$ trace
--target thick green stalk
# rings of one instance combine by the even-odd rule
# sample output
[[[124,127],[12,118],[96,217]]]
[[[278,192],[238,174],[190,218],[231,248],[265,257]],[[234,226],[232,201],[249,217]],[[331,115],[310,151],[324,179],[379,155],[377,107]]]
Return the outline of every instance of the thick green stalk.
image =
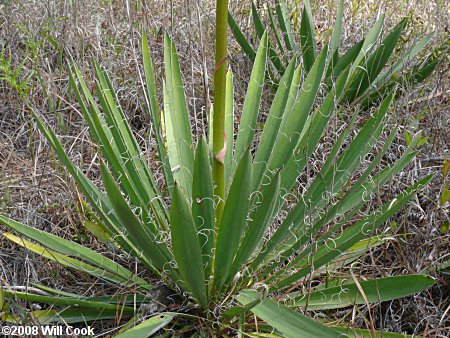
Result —
[[[216,5],[216,49],[214,77],[214,106],[213,129],[213,151],[214,155],[213,168],[213,172],[215,188],[216,204],[217,202],[216,217],[219,221],[223,210],[225,194],[224,173],[224,163],[225,151],[228,151],[224,148],[225,142],[225,108],[226,86],[227,56],[227,34],[228,4],[228,0],[217,0]]]

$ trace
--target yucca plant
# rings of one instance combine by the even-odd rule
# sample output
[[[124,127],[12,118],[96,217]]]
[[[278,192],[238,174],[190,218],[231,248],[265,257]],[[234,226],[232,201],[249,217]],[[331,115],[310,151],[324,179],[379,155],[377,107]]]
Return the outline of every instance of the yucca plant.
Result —
[[[350,65],[353,75],[344,99],[348,103],[361,103],[363,108],[368,109],[378,102],[395,87],[402,88],[416,84],[425,80],[433,71],[439,63],[439,57],[433,56],[426,56],[411,66],[411,62],[432,39],[435,33],[430,33],[421,40],[415,41],[397,58],[391,57],[401,42],[401,34],[407,23],[406,17],[381,39],[385,15],[382,13],[364,38],[343,52],[341,44],[344,6],[344,0],[339,0],[337,6],[337,15],[331,35],[328,56],[331,60],[327,64],[325,85],[329,86],[339,73]],[[304,0],[299,29],[295,30],[291,24],[291,12],[285,0],[275,0],[275,9],[267,2],[267,30],[274,43],[269,43],[269,58],[271,66],[268,70],[269,79],[276,85],[286,70],[290,59],[295,55],[302,58],[304,73],[310,72],[318,53],[314,21],[309,0]],[[229,26],[236,41],[246,56],[253,61],[257,54],[239,27],[231,12],[228,18]],[[263,17],[252,0],[251,11],[255,33],[257,38],[261,39],[265,30]],[[403,72],[402,76],[398,75]]]
[[[159,183],[132,132],[106,72],[96,62],[96,94],[91,93],[79,69],[73,64],[70,70],[70,84],[101,157],[100,168],[104,188],[97,187],[69,158],[55,133],[35,114],[36,123],[76,183],[84,198],[80,202],[91,218],[84,224],[100,241],[131,256],[174,291],[189,305],[178,312],[157,313],[133,328],[133,320],[119,333],[120,337],[148,337],[170,325],[171,332],[218,336],[236,333],[240,336],[336,337],[346,335],[376,335],[375,331],[331,326],[308,317],[308,311],[320,311],[389,300],[414,294],[434,284],[434,279],[425,275],[407,275],[364,280],[347,269],[350,279],[329,279],[329,274],[340,266],[356,262],[365,252],[385,239],[378,229],[404,206],[432,177],[426,177],[374,210],[364,210],[374,194],[407,166],[416,156],[420,133],[415,136],[399,158],[391,165],[381,165],[397,133],[395,128],[380,148],[376,144],[385,129],[385,119],[395,95],[388,92],[376,111],[360,126],[356,126],[358,110],[351,110],[345,127],[335,141],[326,161],[313,180],[297,194],[291,194],[332,118],[347,108],[347,99],[360,72],[352,61],[338,71],[332,67],[334,78],[327,86],[329,67],[333,50],[326,47],[315,57],[303,81],[295,56],[289,63],[280,81],[265,124],[254,151],[255,132],[266,70],[268,47],[267,33],[263,33],[257,50],[237,133],[234,135],[233,77],[230,70],[226,75],[226,32],[227,2],[219,0],[217,10],[217,43],[214,120],[210,125],[211,144],[201,137],[194,146],[178,58],[174,43],[165,35],[164,47],[165,75],[163,83],[163,110],[159,105],[147,38],[142,33],[142,52],[145,77],[145,98],[151,117],[164,183]],[[140,311],[151,301],[146,297],[152,286],[140,271],[133,272],[92,249],[0,216],[0,222],[27,239],[5,232],[5,237],[49,259],[119,286],[127,294],[89,298],[37,285],[41,292],[16,292],[8,287],[0,288],[0,299],[15,298],[51,304],[51,308],[29,312],[28,316],[41,323],[56,322],[86,322],[99,319],[132,317],[136,321],[145,313]],[[2,313],[3,321],[20,321],[19,316]],[[363,168],[362,164],[369,152],[376,153],[369,165]]]

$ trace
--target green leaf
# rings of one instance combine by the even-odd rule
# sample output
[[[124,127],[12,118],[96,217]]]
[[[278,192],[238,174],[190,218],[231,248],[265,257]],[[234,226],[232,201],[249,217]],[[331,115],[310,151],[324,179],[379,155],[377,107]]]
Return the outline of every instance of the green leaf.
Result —
[[[233,76],[231,70],[228,70],[227,74],[226,85],[225,112],[225,121],[226,145],[226,150],[224,162],[224,175],[226,188],[228,187],[232,168],[233,149],[234,139],[234,99]]]
[[[198,301],[203,308],[207,309],[208,302],[205,281],[205,275],[203,267],[202,253],[197,232],[191,212],[191,209],[183,194],[182,190],[175,183],[172,199],[171,209],[170,213],[172,245],[175,259],[183,282],[192,294]]]
[[[373,331],[365,329],[354,328],[350,327],[341,327],[333,326],[332,328],[337,331],[341,332],[347,336],[345,337],[354,338],[407,338],[412,337],[410,338],[414,337],[409,335],[404,334],[400,334],[383,331],[376,330],[374,331],[375,335],[373,335]]]
[[[317,232],[335,218],[340,217],[346,213],[345,217],[341,222],[349,221],[366,203],[366,197],[371,195],[375,190],[380,188],[396,174],[400,172],[415,156],[414,148],[415,142],[408,148],[398,161],[391,166],[383,169],[369,180],[368,178],[379,164],[384,155],[389,149],[390,145],[395,138],[396,132],[392,132],[386,141],[382,149],[376,156],[372,162],[349,190],[345,194],[341,200],[325,210],[319,210],[317,216],[310,210],[300,204],[295,207],[293,211],[272,238],[270,243],[272,248],[277,241],[271,241],[277,239],[279,243],[280,236],[286,236],[286,225],[291,224],[291,231],[294,235],[282,246],[289,249],[283,252],[282,248],[276,251],[280,261],[282,261],[297,251],[296,256],[301,260],[307,253],[307,249],[300,254],[297,250],[301,247],[309,240],[311,235]],[[308,231],[305,234],[303,226],[304,220],[299,223],[295,219],[303,220],[305,211],[313,216],[314,222],[308,227]],[[340,223],[330,228],[325,234],[321,236],[321,240],[330,238],[333,233],[339,229]],[[315,205],[322,205],[320,201]],[[273,270],[265,268],[267,272]],[[308,199],[309,193],[304,196]],[[273,264],[274,269],[277,264]],[[298,210],[302,210],[299,214]]]
[[[338,5],[336,19],[331,39],[330,51],[332,55],[340,46],[341,42],[343,14],[344,1],[342,0],[338,0]]]
[[[274,215],[275,207],[279,197],[280,179],[280,173],[278,172],[264,195],[261,203],[258,207],[248,225],[248,229],[245,235],[234,260],[229,277],[229,278],[233,278],[236,273],[240,270],[242,265],[249,259],[251,255],[255,255],[257,247],[262,243],[266,231],[273,219]]]
[[[345,54],[340,57],[333,57],[330,62],[327,72],[325,82],[325,86],[330,89],[334,80],[349,66],[350,66],[355,59],[358,55],[363,45],[364,41],[365,40],[361,40],[353,46],[346,51]],[[335,55],[337,55],[337,51],[335,51]]]
[[[279,35],[278,25],[274,19],[272,12],[273,11],[269,9],[268,11],[269,21],[271,27],[277,43],[279,49],[279,53],[277,53],[281,56],[285,55],[285,50],[283,44]]]
[[[302,257],[296,258],[289,263],[285,268],[289,268],[291,264],[299,267],[304,266],[299,270],[286,278],[285,275],[278,274],[281,280],[274,281],[274,286],[271,292],[285,288],[296,282],[301,278],[309,274],[312,269],[316,270],[329,262],[362,239],[368,237],[382,224],[399,210],[426,184],[431,180],[432,175],[426,177],[409,188],[395,198],[378,209],[373,213],[359,221],[343,231],[338,237],[334,238],[328,242],[320,245],[313,258],[308,258],[302,259]],[[344,225],[346,221],[342,221],[335,227],[338,229]],[[270,279],[276,279],[274,274]]]
[[[291,112],[282,129],[279,133],[273,149],[279,149],[280,151],[275,152],[268,166],[269,170],[273,172],[278,169],[283,167],[284,165],[291,156],[300,136],[299,131],[303,126],[307,118],[312,106],[321,81],[324,69],[327,52],[327,47],[325,47],[319,55],[304,82],[300,91],[298,99],[293,107]]]
[[[387,67],[380,73],[376,79],[371,85],[373,88],[373,90],[378,90],[387,81],[391,79],[393,75],[399,72],[425,47],[430,41],[435,34],[434,32],[426,36],[425,38],[418,42],[413,44],[392,66]]]
[[[360,51],[358,55],[352,64],[350,72],[351,76],[359,65],[363,58],[367,56],[370,50],[372,49],[380,34],[383,26],[385,16],[383,12],[365,37],[363,44]]]
[[[253,61],[256,57],[256,53],[251,46],[236,23],[234,19],[234,18],[230,12],[228,12],[228,24],[235,39],[238,43],[246,55]]]
[[[58,310],[51,309],[31,311],[27,313],[28,316],[41,325],[46,325],[59,323],[64,324],[81,323],[112,319],[116,319],[121,312],[120,307],[116,310],[104,310],[80,308],[68,308],[64,309]],[[20,324],[24,321],[17,315],[9,315],[3,320],[6,322]],[[125,316],[122,317],[129,317],[130,313]]]
[[[258,304],[249,310],[287,337],[302,337],[306,338],[329,337],[341,337],[340,333],[328,327],[298,313],[281,304],[269,299],[265,299],[259,304]],[[255,291],[249,290],[242,290],[237,299],[241,304],[246,305],[255,301],[261,299],[261,295]]]
[[[302,220],[304,216],[304,205],[301,199],[299,202],[290,213],[269,240],[266,245],[266,247],[252,263],[252,267],[255,268],[268,256],[273,253],[278,256],[281,251],[279,249],[275,250],[286,238],[292,231],[296,232],[295,228],[300,225],[299,220]],[[339,136],[334,145],[328,157],[327,162],[335,157],[339,151],[344,141],[350,132],[357,115],[355,113],[347,126]],[[327,166],[326,162],[322,171]]]
[[[106,72],[101,69],[98,63],[94,63],[97,80],[97,96],[103,108],[107,125],[104,125],[96,104],[85,85],[82,85],[83,94],[88,98],[91,109],[90,113],[99,134],[99,138],[102,151],[112,167],[112,171],[120,182],[123,189],[129,196],[135,206],[143,209],[147,215],[143,215],[152,222],[150,215],[153,214],[157,219],[157,224],[163,229],[167,229],[167,211],[161,199],[162,194],[157,187],[150,169],[142,156],[142,152],[136,139],[131,130],[131,128],[115,94],[112,84]],[[81,77],[81,74],[77,73],[78,81]],[[110,142],[113,148],[111,151]],[[84,83],[80,80],[80,84]]]
[[[346,95],[344,100],[347,102],[351,102],[356,98],[362,95],[369,87],[369,86],[377,77],[393,52],[400,37],[400,35],[406,24],[406,18],[400,22],[382,42],[372,55],[363,59],[360,64],[348,86]]]
[[[159,109],[158,105],[156,88],[151,58],[149,50],[148,41],[144,30],[142,33],[142,51],[144,71],[146,86],[146,100],[150,113],[152,124],[153,133],[156,141],[158,153],[163,166],[163,170],[166,182],[169,189],[173,186],[173,177],[167,153],[164,143],[162,132],[162,128]]]
[[[194,167],[192,206],[192,215],[195,225],[198,239],[202,253],[205,276],[208,280],[211,268],[211,261],[214,239],[215,216],[214,205],[214,200],[212,180],[212,175],[207,144],[205,139],[201,138],[198,143]]]
[[[306,7],[309,6],[309,0],[304,2],[305,4],[302,15],[300,33],[300,38],[304,69],[307,74],[313,65],[316,57],[316,44],[314,30],[314,25],[312,19],[311,10]]]
[[[146,338],[151,336],[166,326],[171,322],[175,315],[171,313],[159,313],[159,314],[145,320],[141,323],[130,329],[126,330],[126,331],[115,336],[117,338]]]
[[[109,235],[109,233],[107,229],[103,224],[95,222],[92,222],[88,220],[84,220],[86,221],[83,221],[83,226],[91,233],[101,242],[105,243],[109,243],[113,241],[112,240]]]
[[[246,227],[246,221],[249,205],[249,199],[251,191],[252,166],[250,150],[247,150],[241,160],[237,169],[226,200],[222,217],[219,222],[214,265],[214,274],[215,286],[217,290],[221,289],[227,279],[235,254],[237,253],[241,237]]]
[[[292,28],[291,27],[288,10],[286,4],[285,0],[278,1],[280,0],[275,0],[275,6],[279,25],[283,35],[287,50],[295,52],[297,51],[297,47],[295,42],[293,38]]]
[[[108,214],[112,207],[111,203],[107,197],[94,185],[78,167],[74,165],[65,152],[61,144],[53,131],[45,126],[45,125],[38,116],[34,114],[35,119],[38,127],[44,135],[64,165],[76,182],[78,187],[94,209],[99,215],[114,236],[116,241],[123,246],[126,250],[131,251],[133,246],[129,239],[123,236],[123,227],[118,219],[113,215]]]
[[[252,16],[255,28],[257,35],[261,40],[260,47],[262,44],[264,37],[267,33],[259,15],[255,5],[252,0]],[[272,47],[268,40],[263,42],[265,46],[266,45],[269,51],[269,56],[270,60],[279,73],[282,74],[284,73],[284,67],[281,63],[279,57],[276,52]],[[264,64],[265,67],[265,61]]]
[[[165,108],[165,116],[172,126],[173,131],[172,135],[174,139],[167,139],[167,143],[173,143],[175,151],[169,153],[169,158],[174,178],[186,192],[188,197],[192,195],[192,176],[194,161],[191,129],[189,119],[189,114],[187,109],[179,62],[175,46],[166,33],[164,46],[164,53],[166,80],[166,85],[167,105],[170,109]]]
[[[251,6],[253,22],[257,36],[262,40],[263,36],[265,32],[265,28],[261,20],[261,18],[259,14],[255,5],[254,1],[251,2],[252,6]]]
[[[447,183],[445,187],[443,187],[440,197],[440,201],[441,205],[443,205],[448,201],[450,200],[450,193],[449,184]]]
[[[296,59],[293,58],[286,70],[280,82],[267,117],[255,157],[253,168],[252,191],[256,191],[260,184],[270,158],[274,149],[275,142],[281,123],[283,116],[286,112],[285,108],[289,95],[293,78]]]
[[[286,121],[288,121],[293,109],[292,109],[298,99],[298,94],[300,87],[302,70],[302,66],[300,63],[295,70],[289,90],[288,97],[285,108],[283,113],[282,111],[282,120],[280,125],[279,130],[284,130]]]
[[[264,33],[257,54],[253,67],[247,91],[244,102],[240,124],[235,145],[234,158],[234,167],[238,163],[246,150],[251,146],[255,130],[260,104],[265,75],[267,50],[267,33]]]
[[[288,295],[288,299],[293,299],[289,306],[298,307],[305,307],[307,303],[307,310],[320,310],[341,308],[357,304],[366,304],[365,297],[369,303],[387,301],[404,297],[418,293],[432,286],[436,282],[433,278],[422,275],[407,275],[403,276],[398,276],[381,278],[365,281],[358,282],[364,292],[364,297],[361,293],[358,287],[355,283],[344,284],[339,286],[328,288],[302,295],[299,293],[292,293]]]
[[[53,251],[79,259],[109,272],[114,275],[116,275],[124,280],[132,281],[148,290],[150,287],[146,282],[125,268],[104,256],[79,244],[33,228],[12,220],[0,215],[0,222],[9,228],[25,236],[34,240]]]
[[[38,303],[43,303],[55,306],[68,307],[77,307],[81,309],[93,309],[100,313],[103,311],[116,314],[121,312],[125,315],[130,315],[134,313],[133,307],[125,306],[122,304],[110,304],[102,302],[99,302],[82,299],[76,299],[64,297],[47,296],[31,294],[32,293],[16,292],[7,290],[3,290],[5,297],[16,299],[20,299]]]
[[[103,184],[108,195],[110,197],[113,208],[112,212],[118,217],[126,229],[127,236],[132,242],[135,247],[135,254],[154,271],[158,276],[165,266],[172,258],[172,256],[166,247],[157,240],[146,225],[141,222],[132,210],[118,188],[112,176],[103,162],[100,167],[102,176]]]
[[[105,270],[98,266],[94,266],[87,263],[57,252],[32,243],[9,233],[3,233],[4,236],[11,241],[50,260],[55,261],[63,265],[105,280],[118,284],[129,286],[130,284],[130,277],[126,278],[116,273],[112,273]],[[131,276],[134,280],[147,290],[150,289],[150,285],[146,284],[143,280],[135,276]],[[130,271],[128,275],[132,275]],[[127,270],[123,268],[121,270]]]
[[[321,106],[309,115],[300,133],[300,138],[292,155],[286,164],[282,176],[281,189],[284,191],[290,191],[295,183],[296,179],[304,169],[307,163],[307,161],[313,153],[323,134],[329,121],[334,114],[335,107],[342,93],[346,83],[348,75],[348,69],[343,72],[335,84],[335,88],[328,93],[324,99]]]
[[[229,317],[233,317],[242,315],[251,310],[251,309],[262,301],[262,297],[261,299],[257,299],[249,303],[244,306],[235,306],[230,308],[225,311],[224,311],[223,315]]]

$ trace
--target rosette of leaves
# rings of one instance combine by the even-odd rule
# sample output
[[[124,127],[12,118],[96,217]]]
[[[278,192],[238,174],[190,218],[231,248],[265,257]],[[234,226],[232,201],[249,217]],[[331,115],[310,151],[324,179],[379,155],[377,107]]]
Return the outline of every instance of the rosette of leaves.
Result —
[[[407,18],[404,19],[382,37],[385,15],[382,13],[364,38],[346,50],[341,46],[344,4],[344,0],[339,0],[335,22],[331,35],[329,47],[329,60],[326,71],[327,78],[325,83],[328,87],[343,69],[350,65],[353,74],[344,98],[347,103],[360,103],[363,109],[367,109],[380,102],[383,97],[395,87],[409,87],[427,79],[439,63],[441,58],[426,56],[413,64],[412,60],[422,52],[435,34],[431,33],[419,40],[412,42],[398,57],[394,56],[396,50],[402,42],[401,35],[407,25]],[[270,66],[268,74],[270,79],[276,86],[286,70],[290,59],[295,55],[302,59],[304,72],[308,73],[320,52],[316,36],[314,20],[309,0],[303,1],[303,7],[299,26],[296,30],[291,23],[291,11],[285,0],[275,0],[275,8],[270,7],[269,2],[266,9],[267,25],[264,24],[264,12],[258,9],[252,0],[251,10],[253,27],[257,38],[261,39],[266,29],[271,37],[268,47]],[[245,55],[253,61],[256,56],[256,52],[242,31],[231,13],[229,13],[228,22],[234,37]]]
[[[84,224],[100,241],[140,262],[140,266],[161,280],[188,304],[185,311],[156,313],[133,328],[133,320],[118,336],[147,337],[157,332],[212,335],[235,334],[252,336],[262,334],[293,337],[336,337],[346,335],[372,335],[376,332],[335,327],[309,317],[310,311],[323,311],[389,300],[414,294],[433,285],[435,280],[425,275],[409,275],[363,280],[351,273],[352,279],[329,282],[323,277],[338,266],[352,263],[384,238],[378,231],[388,219],[399,211],[432,177],[426,177],[370,212],[361,213],[378,190],[388,183],[414,159],[420,134],[415,135],[400,157],[389,165],[381,165],[397,133],[394,128],[380,148],[376,144],[385,128],[385,121],[395,94],[389,92],[367,120],[357,127],[357,109],[351,113],[345,127],[336,139],[325,162],[318,173],[293,201],[290,197],[332,118],[345,107],[349,97],[354,97],[355,81],[363,83],[367,72],[361,73],[357,58],[329,71],[335,51],[327,46],[315,55],[305,76],[301,76],[303,65],[294,56],[284,71],[261,134],[255,135],[269,49],[267,33],[263,33],[257,50],[237,133],[234,136],[233,79],[231,72],[226,75],[225,115],[226,145],[220,158],[225,168],[223,210],[217,214],[217,200],[214,195],[211,146],[202,138],[194,145],[178,58],[174,43],[165,35],[165,74],[163,84],[163,110],[159,104],[147,39],[143,33],[142,50],[145,79],[145,95],[165,183],[158,182],[126,118],[107,73],[95,63],[96,92],[92,94],[79,69],[73,65],[70,72],[70,83],[99,154],[102,187],[96,186],[69,157],[54,131],[35,113],[36,123],[77,185],[85,208],[90,209],[90,220]],[[100,319],[133,317],[135,321],[144,314],[139,311],[152,301],[146,296],[153,287],[140,271],[132,271],[93,249],[0,216],[0,222],[20,236],[6,231],[5,237],[46,258],[118,286],[126,294],[90,298],[37,285],[41,292],[17,292],[6,287],[1,290],[2,308],[11,298],[50,304],[48,308],[28,312],[27,317],[39,322],[87,322]],[[21,321],[20,316],[3,312],[3,320],[8,322]],[[368,166],[362,166],[368,152],[375,154]],[[305,283],[313,280],[310,288],[304,288]]]

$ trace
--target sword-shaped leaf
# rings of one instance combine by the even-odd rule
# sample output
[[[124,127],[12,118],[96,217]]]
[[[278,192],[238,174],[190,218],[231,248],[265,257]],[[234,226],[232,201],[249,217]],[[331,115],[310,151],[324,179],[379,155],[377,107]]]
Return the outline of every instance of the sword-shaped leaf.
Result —
[[[201,248],[205,273],[205,276],[208,280],[211,268],[211,261],[213,253],[215,220],[214,201],[211,166],[208,151],[208,147],[205,140],[201,138],[198,143],[194,166],[193,190],[192,203],[192,215],[196,228],[198,240]]]
[[[222,217],[218,222],[218,232],[216,246],[214,266],[214,278],[216,290],[220,290],[227,279],[234,258],[238,250],[242,235],[246,227],[246,220],[248,213],[249,201],[251,190],[252,166],[250,150],[247,150],[241,160],[237,169],[226,200]]]
[[[251,46],[245,37],[237,24],[234,19],[234,18],[230,12],[228,12],[228,24],[231,30],[234,37],[246,55],[253,61],[256,57],[256,53]]]
[[[301,48],[304,68],[306,73],[308,73],[313,65],[315,61],[316,55],[316,46],[314,26],[309,0],[304,1],[304,6],[301,20],[300,37]]]
[[[249,310],[250,311],[273,327],[282,334],[287,337],[297,337],[312,338],[321,337],[325,338],[332,337],[341,337],[341,333],[334,330],[320,323],[302,315],[290,309],[282,304],[270,299],[266,299]],[[261,298],[261,296],[258,292],[251,290],[242,290],[237,299],[241,304],[246,305],[255,301]]]
[[[10,229],[15,231],[20,234],[34,240],[50,250],[66,256],[74,257],[81,261],[94,266],[109,273],[119,279],[129,281],[148,289],[149,285],[143,280],[135,275],[127,269],[118,264],[106,257],[82,245],[25,225],[0,215],[0,222],[2,223]],[[8,238],[13,240],[12,234],[8,234]]]
[[[287,50],[295,52],[297,51],[297,46],[293,37],[293,35],[287,7],[285,0],[275,0],[275,6],[279,25],[282,32],[286,47]]]
[[[148,263],[155,273],[160,274],[166,264],[172,259],[172,255],[166,246],[158,241],[156,237],[151,232],[148,226],[141,221],[132,210],[114,181],[114,179],[104,163],[100,166],[103,184],[112,204],[113,208],[110,212],[114,213],[125,227],[127,237],[130,239],[135,246],[136,253],[139,258]],[[175,272],[170,268],[171,273]]]
[[[115,336],[115,338],[145,338],[150,337],[169,324],[175,316],[175,314],[169,313],[160,313],[155,315],[130,329],[126,330],[126,331]]]
[[[349,306],[357,304],[365,304],[366,300],[371,303],[387,301],[404,297],[418,293],[431,286],[436,283],[433,278],[422,275],[407,275],[401,276],[388,277],[359,282],[360,286],[364,293],[363,295],[358,286],[354,283],[350,283],[313,292],[309,294],[291,293],[287,295],[287,299],[291,299],[289,306],[296,307],[303,307],[307,304],[307,310],[319,310],[343,308]]]
[[[192,177],[194,162],[191,128],[189,118],[189,114],[187,109],[184,90],[176,48],[166,33],[164,41],[164,52],[166,83],[166,92],[169,111],[165,108],[165,113],[166,119],[170,121],[173,129],[173,140],[167,139],[167,143],[172,142],[174,147],[174,152],[169,152],[169,157],[174,178],[185,191],[189,198],[192,194]]]
[[[192,295],[200,304],[205,309],[207,309],[208,300],[206,286],[205,276],[202,257],[202,250],[200,246],[199,238],[200,234],[195,226],[190,207],[179,185],[175,184],[173,194],[170,214],[171,226],[171,234],[174,257],[178,267],[183,283],[188,289]]]
[[[406,19],[403,19],[381,43],[379,47],[375,50],[373,54],[363,59],[356,70],[348,86],[344,100],[347,102],[351,102],[364,93],[369,87],[370,83],[375,80],[385,65],[393,52],[403,30],[406,24]]]
[[[283,116],[286,112],[285,108],[290,92],[294,71],[296,58],[293,58],[280,82],[271,107],[263,130],[255,157],[253,168],[252,191],[256,191],[260,184],[269,161],[274,150],[275,141],[280,127]]]
[[[266,192],[261,203],[257,208],[257,209],[249,222],[247,230],[240,245],[232,266],[229,278],[233,278],[234,276],[245,262],[253,255],[255,255],[255,251],[262,242],[263,241],[266,230],[273,220],[276,204],[279,200],[280,177],[280,173],[278,172],[273,179],[273,180]]]
[[[341,42],[342,28],[343,14],[344,0],[338,0],[338,5],[336,19],[331,39],[330,52],[330,54],[333,54],[340,46]]]
[[[102,265],[95,264],[96,266],[89,264],[82,260],[78,260],[68,256],[43,247],[16,236],[9,233],[3,233],[4,236],[11,241],[50,260],[54,261],[66,266],[91,275],[95,277],[125,286],[134,285],[142,287],[144,290],[148,290],[152,287],[142,279],[134,275],[129,271],[119,265],[120,272],[116,271],[112,272],[105,270]],[[114,263],[109,265],[114,265]]]
[[[259,14],[253,1],[252,2],[252,16],[255,28],[257,35],[261,40],[261,44],[263,39],[263,38],[267,33],[261,20],[261,18]],[[270,41],[267,41],[267,47],[269,51],[269,58],[272,63],[276,69],[280,74],[283,74],[285,69],[280,60],[278,55],[271,45]]]
[[[173,184],[173,177],[166,149],[164,145],[160,113],[158,105],[156,88],[151,58],[149,50],[148,41],[145,33],[143,30],[142,37],[142,48],[143,62],[146,86],[146,98],[152,122],[152,127],[157,146],[158,154],[163,166],[163,170],[165,177],[166,183],[170,191]]]
[[[226,144],[226,150],[224,162],[224,175],[225,183],[226,189],[230,182],[230,178],[232,167],[233,152],[234,138],[234,98],[233,75],[230,69],[227,73],[226,86],[225,111],[225,122]]]
[[[292,109],[290,114],[279,134],[275,142],[274,149],[282,149],[282,151],[275,152],[268,166],[269,170],[273,172],[273,171],[283,167],[292,154],[300,136],[299,130],[303,128],[315,99],[322,77],[324,70],[327,51],[327,47],[325,47],[319,55],[304,82],[300,90],[299,97]]]
[[[256,127],[256,123],[258,115],[264,81],[265,75],[267,51],[267,33],[264,33],[261,41],[253,67],[245,98],[235,146],[234,157],[234,169],[240,161],[245,151],[251,146]]]
[[[274,281],[274,285],[271,291],[281,290],[291,285],[309,274],[312,269],[317,269],[331,261],[360,240],[369,237],[381,225],[399,210],[426,184],[432,179],[432,175],[430,175],[415,184],[406,190],[391,201],[385,204],[374,212],[343,231],[339,236],[320,246],[316,253],[310,259],[306,258],[299,263],[295,262],[295,266],[304,266],[288,277],[282,275],[280,279]],[[289,270],[289,263],[285,268]]]

